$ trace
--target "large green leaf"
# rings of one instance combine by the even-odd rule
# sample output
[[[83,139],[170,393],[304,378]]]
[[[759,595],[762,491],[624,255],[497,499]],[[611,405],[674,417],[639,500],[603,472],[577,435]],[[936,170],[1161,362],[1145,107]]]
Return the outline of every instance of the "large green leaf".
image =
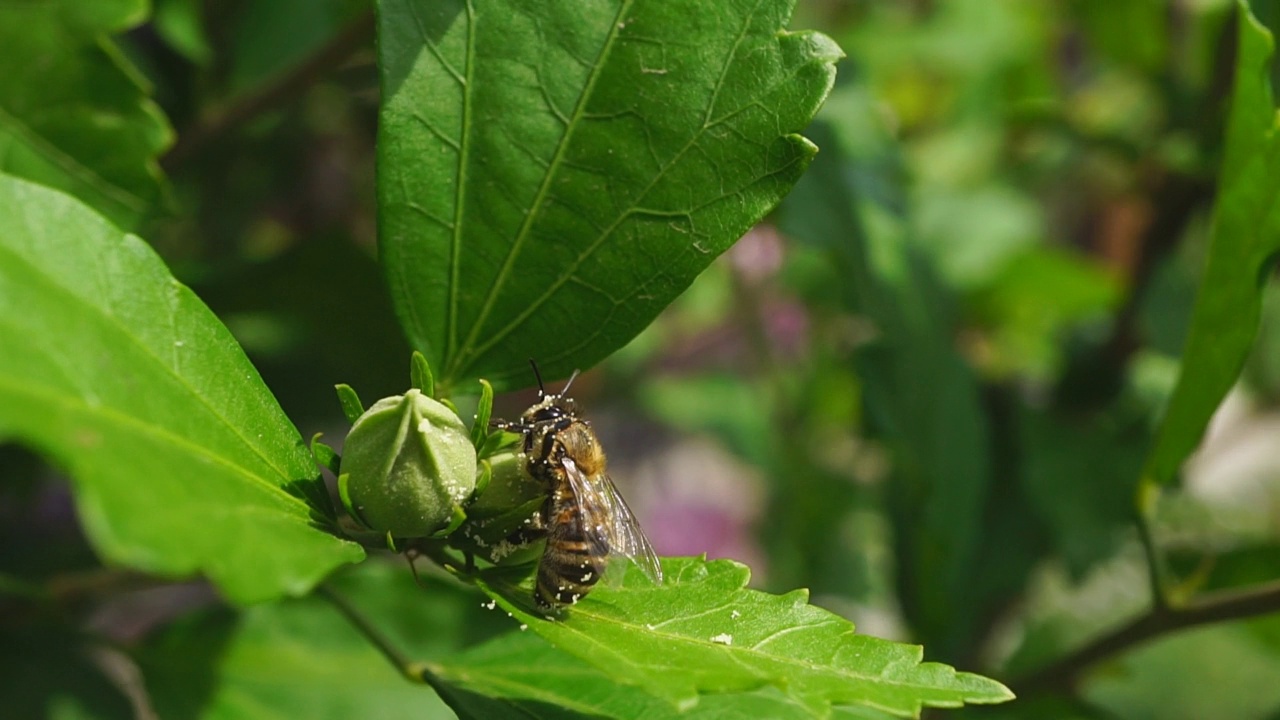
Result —
[[[254,606],[239,613],[222,610],[192,614],[148,640],[137,655],[160,718],[289,718],[330,719],[452,718],[453,714],[430,690],[410,682],[328,604],[315,597]],[[440,586],[427,593],[415,585],[405,565],[366,562],[344,574],[337,587],[418,660],[433,660],[454,650],[498,618],[486,618],[474,594]]]
[[[775,688],[739,693],[724,693],[700,696],[693,707],[681,709],[636,687],[619,683],[589,663],[552,646],[535,634],[524,632],[503,636],[440,663],[438,669],[442,677],[476,695],[484,695],[492,702],[504,702],[527,711],[531,703],[543,702],[544,713],[536,717],[609,717],[623,719],[683,718],[689,720],[701,720],[755,717],[773,720],[803,720],[813,717],[809,708]],[[892,716],[870,708],[849,706],[836,709],[832,717],[883,720]],[[547,715],[544,709],[551,706],[562,708],[561,714]]]
[[[939,664],[922,662],[922,648],[855,634],[851,622],[808,603],[808,593],[802,590],[779,596],[746,589],[750,570],[736,562],[682,558],[663,561],[667,580],[660,586],[651,585],[638,568],[629,566],[616,588],[600,587],[558,620],[547,620],[521,602],[512,602],[508,587],[481,585],[505,609],[559,649],[581,658],[618,682],[633,684],[679,708],[692,705],[701,693],[743,692],[772,686],[816,717],[824,717],[833,705],[859,705],[906,717],[916,716],[923,707],[955,707],[967,703],[996,703],[1013,697],[1000,683]]]
[[[684,712],[634,686],[620,684],[588,663],[555,648],[534,633],[517,631],[512,620],[479,601],[474,591],[429,579],[429,593],[416,585],[403,564],[369,562],[341,575],[334,587],[402,653],[435,673],[438,690],[459,717],[485,719],[513,717],[578,720],[585,717],[722,719],[756,717],[786,720],[812,717],[806,708],[775,690],[706,696]],[[333,609],[316,597],[252,607],[239,614],[221,611],[199,613],[172,626],[150,639],[137,655],[160,717],[271,717],[345,718],[452,717],[427,687],[411,684]],[[884,720],[887,716],[866,708],[841,708],[833,717]]]
[[[303,592],[336,565],[362,558],[362,549],[321,530],[325,500],[317,471],[298,434],[226,329],[189,290],[175,281],[153,251],[136,237],[125,235],[69,196],[16,178],[0,175],[0,348],[0,437],[21,440],[53,458],[73,479],[82,521],[97,550],[110,560],[165,574],[207,573],[230,598],[246,602]]]
[[[0,0],[0,109],[0,171],[23,177],[72,193],[120,226],[130,227],[150,208],[160,193],[160,175],[155,156],[171,142],[171,130],[155,104],[147,96],[141,77],[105,35],[125,30],[144,19],[148,4],[143,0],[109,0],[102,2]]]
[[[394,303],[413,346],[424,351],[447,386],[483,373],[498,389],[529,383],[527,357],[536,357],[549,378],[595,362],[630,340],[698,274],[788,192],[816,150],[799,134],[831,86],[839,48],[821,34],[785,32],[791,0],[549,2],[380,0],[379,47],[383,94],[378,150],[379,244]]]
[[[1280,249],[1280,137],[1277,133],[1277,112],[1272,99],[1270,60],[1274,45],[1270,34],[1252,15],[1246,2],[1239,2],[1238,45],[1231,113],[1228,122],[1225,155],[1220,173],[1211,244],[1182,359],[1180,376],[1144,471],[1146,479],[1164,484],[1173,481],[1182,462],[1196,448],[1215,409],[1238,377],[1258,329],[1263,288],[1275,255]]]

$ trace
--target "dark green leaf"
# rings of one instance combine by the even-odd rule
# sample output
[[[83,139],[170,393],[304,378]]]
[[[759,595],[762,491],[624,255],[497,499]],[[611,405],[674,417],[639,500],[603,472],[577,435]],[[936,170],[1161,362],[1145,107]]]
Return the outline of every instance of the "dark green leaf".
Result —
[[[240,93],[272,80],[305,60],[341,31],[344,25],[368,7],[364,0],[270,0],[240,4],[231,35],[229,84],[233,93]]]
[[[831,85],[839,49],[822,34],[784,32],[792,4],[787,0],[721,2],[617,0],[605,3],[383,0],[379,4],[379,47],[383,95],[378,147],[379,245],[396,309],[413,346],[425,352],[446,388],[483,374],[499,389],[528,384],[527,357],[536,357],[548,381],[596,362],[631,339],[701,271],[776,203],[805,169],[816,148],[799,135]]]
[[[139,662],[160,718],[283,718],[388,720],[408,717],[443,720],[454,716],[429,688],[411,683],[329,605],[314,597],[252,607],[239,614],[224,610],[193,614],[155,636],[139,651]],[[471,638],[482,637],[485,618],[473,594],[437,587],[429,593],[416,586],[403,564],[366,563],[344,577],[339,585],[371,609],[370,613],[400,639],[412,638],[407,647],[421,659],[435,659]]]
[[[203,3],[198,0],[156,0],[153,22],[157,32],[175,50],[193,63],[202,66],[207,66],[213,58],[213,50],[210,45],[204,29],[201,15]]]
[[[1237,378],[1257,332],[1264,284],[1280,243],[1280,138],[1277,134],[1276,109],[1272,99],[1270,62],[1273,46],[1271,35],[1252,15],[1246,2],[1239,2],[1238,48],[1233,94],[1209,253],[1182,359],[1181,374],[1143,473],[1151,482],[1170,483],[1184,460],[1196,448],[1215,409]]]
[[[363,551],[318,528],[329,521],[324,507],[310,506],[302,498],[323,492],[310,453],[230,334],[190,291],[175,281],[155,254],[137,238],[124,235],[71,197],[15,178],[0,176],[0,347],[0,436],[25,441],[56,460],[73,478],[81,520],[99,552],[112,561],[166,574],[207,573],[229,597],[246,603],[304,591],[336,566],[359,559]]]
[[[109,0],[105,2],[0,0],[0,109],[0,170],[72,193],[123,228],[133,226],[160,194],[160,175],[155,156],[171,142],[171,130],[159,110],[149,99],[138,73],[104,35],[125,30],[143,20],[148,6],[143,0]]]
[[[749,569],[734,562],[683,558],[664,561],[664,585],[653,586],[639,569],[629,565],[617,589],[600,586],[556,621],[531,611],[525,601],[515,602],[481,584],[505,609],[558,648],[588,662],[618,682],[634,684],[680,708],[692,704],[700,693],[742,692],[774,686],[814,716],[823,717],[833,704],[858,704],[902,716],[915,716],[924,707],[954,707],[967,703],[1000,703],[1013,697],[1000,683],[934,663],[922,663],[922,648],[855,634],[851,622],[809,604],[805,590],[778,596],[746,589]]]
[[[134,716],[125,695],[108,680],[103,667],[119,660],[110,656],[111,651],[64,627],[35,623],[20,628],[8,627],[0,628],[0,695],[3,699],[3,715],[7,718],[77,718],[103,720],[123,720]],[[5,613],[10,620],[15,616]]]
[[[341,380],[373,399],[405,392],[404,359],[411,355],[385,293],[385,285],[375,259],[349,237],[325,233],[308,239],[266,262],[240,262],[213,273],[197,276],[192,288],[232,331],[291,418],[303,429],[312,430],[317,422],[330,423],[335,409],[332,396],[321,390]],[[252,202],[245,197],[224,200],[231,203]],[[268,184],[271,178],[258,178]]]
[[[893,145],[870,129],[853,138],[840,124],[815,123],[814,134],[834,152],[820,154],[783,209],[783,227],[808,244],[827,249],[842,276],[849,308],[874,322],[877,338],[861,347],[854,360],[862,384],[869,430],[884,436],[894,451],[893,481],[889,485],[890,510],[898,556],[898,593],[909,621],[933,652],[954,658],[970,646],[988,605],[1006,601],[982,597],[994,588],[974,581],[974,573],[995,571],[979,553],[985,543],[997,551],[1022,544],[1006,543],[981,522],[988,502],[1003,499],[992,489],[991,435],[976,376],[954,346],[954,300],[940,284],[927,259],[912,245],[910,224],[900,212],[902,188],[895,184]],[[840,91],[830,107],[858,117],[874,114],[869,97]],[[885,196],[867,195],[870,188]]]
[[[1029,501],[1043,520],[1060,554],[1074,578],[1079,579],[1097,562],[1111,555],[1119,544],[1119,529],[1131,527],[1133,519],[1133,495],[1141,466],[1148,430],[1143,418],[1114,409],[1082,417],[1024,409],[1019,420],[1020,449],[1024,457],[1025,488]]]

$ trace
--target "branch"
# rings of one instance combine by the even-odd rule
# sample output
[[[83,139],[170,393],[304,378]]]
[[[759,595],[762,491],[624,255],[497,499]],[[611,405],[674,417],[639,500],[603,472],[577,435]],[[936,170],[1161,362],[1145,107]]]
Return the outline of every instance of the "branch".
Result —
[[[352,626],[374,645],[387,660],[408,680],[428,685],[440,692],[444,685],[426,663],[413,661],[388,638],[345,597],[327,582],[318,586],[316,590],[318,595],[329,602]]]
[[[373,33],[374,18],[371,11],[363,13],[352,21],[305,61],[295,66],[291,70],[264,84],[221,110],[206,114],[206,118],[180,135],[176,143],[160,161],[165,172],[170,173],[225,133],[284,101],[312,84],[319,78],[341,64],[354,52],[367,43]]]
[[[1081,673],[1094,664],[1157,637],[1204,624],[1255,617],[1280,611],[1280,580],[1254,587],[1212,594],[1181,607],[1155,607],[1146,614],[1041,669],[1013,681],[1009,684],[1019,696],[1048,691],[1069,691],[1073,689]]]

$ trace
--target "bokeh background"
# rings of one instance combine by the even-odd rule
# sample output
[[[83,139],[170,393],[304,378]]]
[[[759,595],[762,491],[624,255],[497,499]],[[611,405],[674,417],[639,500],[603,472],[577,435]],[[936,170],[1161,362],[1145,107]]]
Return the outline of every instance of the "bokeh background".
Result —
[[[643,334],[575,383],[574,390],[609,451],[612,473],[660,553],[735,558],[752,566],[754,585],[774,592],[810,587],[815,602],[854,620],[862,632],[925,644],[926,656],[1012,682],[1149,607],[1147,569],[1131,516],[1139,470],[1171,386],[1205,254],[1235,46],[1234,3],[1223,0],[800,0],[791,27],[821,29],[845,48],[836,87],[807,135],[822,148],[809,173],[781,207],[721,258]],[[354,0],[156,0],[154,19],[122,38],[122,47],[147,77],[180,138],[163,160],[171,192],[140,233],[231,328],[304,436],[346,432],[332,384],[351,383],[367,401],[405,390],[410,352],[395,322],[377,266],[373,159],[378,97],[369,6]],[[1152,532],[1176,589],[1186,595],[1280,578],[1280,295],[1270,280],[1261,331],[1243,376],[1180,482],[1159,501]],[[1262,615],[1162,637],[1081,671],[1072,688],[1029,686],[1015,705],[965,712],[987,717],[1280,718],[1280,617]],[[80,538],[65,484],[21,447],[0,447],[0,567],[7,573],[52,575],[93,568],[96,560]],[[101,622],[141,634],[164,612],[136,603]],[[497,415],[514,416],[533,399],[528,391],[498,398]],[[187,585],[160,608],[212,598]],[[1280,23],[1280,6],[1250,3],[1264,24]]]

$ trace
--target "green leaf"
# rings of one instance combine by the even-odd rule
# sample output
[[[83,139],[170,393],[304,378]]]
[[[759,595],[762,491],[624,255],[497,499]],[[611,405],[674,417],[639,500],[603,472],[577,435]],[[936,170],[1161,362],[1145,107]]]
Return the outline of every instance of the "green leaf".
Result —
[[[461,688],[519,707],[529,700],[563,708],[559,714],[538,717],[565,717],[600,716],[616,718],[678,718],[689,720],[758,717],[773,720],[807,719],[813,716],[808,708],[774,688],[741,693],[725,693],[700,696],[693,708],[682,711],[636,687],[620,684],[590,664],[568,653],[555,648],[532,632],[516,632],[495,639],[442,662],[436,667],[442,678]],[[832,716],[883,719],[891,716],[866,708],[844,707],[836,709]]]
[[[654,587],[637,567],[629,566],[617,589],[601,586],[566,612],[563,620],[548,620],[530,611],[524,602],[514,603],[487,583],[480,585],[505,609],[559,649],[583,659],[619,682],[633,684],[677,707],[690,707],[701,693],[743,692],[773,686],[818,718],[825,716],[833,704],[861,705],[905,717],[915,717],[923,707],[954,707],[967,703],[997,703],[1013,697],[1000,683],[935,663],[922,663],[922,648],[855,634],[851,622],[808,603],[807,591],[800,590],[781,596],[745,589],[750,570],[736,562],[683,558],[664,560],[665,584]]]
[[[202,4],[197,0],[156,0],[153,21],[156,31],[173,49],[195,65],[207,67],[213,59],[214,52],[211,46],[203,25]]]
[[[454,716],[429,688],[410,682],[328,604],[314,597],[255,606],[238,613],[222,610],[192,614],[150,638],[137,657],[159,718],[283,718],[388,720],[408,717],[445,720]],[[373,616],[385,626],[419,658],[434,660],[473,638],[491,636],[494,632],[474,594],[439,587],[428,593],[416,586],[403,564],[366,563],[345,574],[339,585],[371,608]]]
[[[471,430],[471,436],[473,444],[478,450],[483,447],[490,434],[489,426],[492,415],[492,409],[494,394],[492,386],[487,380],[481,379],[481,394]]]
[[[1176,634],[1138,648],[1117,659],[1112,672],[1099,673],[1082,687],[1081,695],[1116,718],[1150,717],[1165,720],[1196,720],[1200,718],[1275,718],[1280,702],[1280,687],[1273,680],[1280,672],[1280,653],[1275,646],[1264,643],[1249,631],[1268,624],[1274,630],[1280,629],[1276,618],[1271,616],[1244,623],[1219,624]]]
[[[534,633],[515,630],[512,621],[468,589],[429,578],[430,592],[423,592],[402,564],[374,561],[350,569],[335,580],[337,590],[403,654],[433,671],[451,708],[462,718],[536,717],[545,719],[596,717],[705,720],[744,717],[787,720],[813,717],[809,709],[775,689],[701,696],[693,708],[682,711],[630,684],[621,684],[587,662],[555,648]],[[313,597],[248,608],[237,615],[223,610],[194,614],[150,637],[137,656],[160,717],[244,717],[252,707],[254,717],[365,718],[400,717],[450,717],[428,688],[410,683],[329,605]],[[867,708],[841,707],[831,717],[882,720],[889,716]]]
[[[364,414],[365,410],[364,406],[355,390],[348,385],[342,383],[334,385],[343,414],[349,423],[354,423]]]
[[[1263,288],[1280,244],[1280,142],[1276,129],[1277,115],[1271,92],[1272,38],[1243,1],[1239,2],[1239,37],[1233,94],[1209,253],[1182,358],[1181,374],[1144,470],[1144,477],[1153,483],[1172,483],[1181,464],[1200,442],[1211,416],[1240,373],[1258,328]]]
[[[312,437],[310,449],[313,457],[318,465],[328,470],[336,476],[340,473],[340,458],[332,447],[320,441],[321,433],[317,433]]]
[[[127,29],[144,19],[148,4],[142,0],[109,0],[104,2],[0,0],[0,95],[0,170],[72,193],[120,226],[132,227],[158,198],[161,186],[156,155],[172,141],[172,133],[160,110],[149,98],[140,75],[104,35]]]
[[[1021,408],[1016,427],[1025,475],[1023,487],[1030,505],[1043,521],[1056,549],[1074,579],[1079,580],[1096,563],[1112,555],[1121,540],[1120,530],[1131,528],[1133,520],[1133,497],[1149,430],[1145,415],[1119,402],[1116,406],[1095,414],[1056,413],[1034,408]]]
[[[323,493],[311,453],[231,336],[199,299],[174,280],[154,252],[136,237],[124,235],[84,206],[59,192],[0,174],[0,348],[0,437],[25,442],[52,458],[72,477],[81,519],[98,552],[112,561],[167,575],[206,572],[233,601],[252,602],[304,591],[336,566],[362,558],[361,549],[319,529],[330,521],[326,508],[309,505],[303,498]]]
[[[805,126],[832,84],[839,48],[820,33],[786,33],[790,0],[736,0],[711,4],[687,0],[614,0],[606,3],[379,0],[379,48],[383,95],[378,144],[379,248],[398,315],[413,346],[425,352],[446,388],[483,374],[499,389],[528,384],[527,357],[535,357],[548,381],[599,360],[634,337],[716,257],[780,200],[806,167],[816,148],[796,132]]]
[[[977,377],[956,348],[955,300],[939,282],[928,260],[914,244],[911,225],[900,209],[907,204],[894,169],[900,161],[896,145],[883,126],[853,124],[877,116],[872,99],[856,87],[835,93],[825,111],[839,120],[815,123],[813,134],[833,151],[819,156],[782,209],[782,226],[797,239],[826,250],[841,279],[839,286],[849,310],[874,322],[877,337],[858,348],[854,364],[862,383],[868,429],[884,437],[894,452],[893,479],[886,485],[896,551],[898,594],[909,623],[933,653],[946,658],[960,657],[978,641],[982,619],[1008,603],[1004,591],[1021,592],[1021,579],[1034,559],[1022,555],[1030,546],[1014,527],[1022,517],[1007,511],[1014,498],[992,482],[992,434]],[[977,572],[1006,582],[974,583]]]
[[[230,50],[228,82],[233,93],[242,93],[273,80],[290,69],[304,62],[343,30],[344,24],[352,21],[369,7],[364,0],[271,0],[266,2],[253,2],[233,7],[237,9],[229,34]]]
[[[435,386],[433,373],[424,355],[420,352],[414,351],[411,357],[411,387],[419,389],[428,397],[435,398]]]
[[[215,273],[198,273],[191,287],[230,329],[286,411],[301,428],[329,422],[335,408],[333,397],[315,390],[340,380],[359,389],[364,396],[376,399],[405,391],[404,359],[411,354],[396,321],[377,261],[345,235],[320,233],[264,262],[240,262]],[[245,191],[235,196],[250,204],[265,198]],[[267,187],[274,181],[245,169]],[[217,201],[238,205],[240,200],[228,198]],[[239,227],[238,220],[226,227]]]
[[[5,617],[19,622],[7,622],[0,630],[0,697],[4,697],[4,716],[14,718],[80,718],[100,720],[135,718],[124,695],[108,678],[104,671],[113,662],[109,651],[86,640],[84,635],[69,628],[31,621],[34,613],[15,612],[9,607]]]

